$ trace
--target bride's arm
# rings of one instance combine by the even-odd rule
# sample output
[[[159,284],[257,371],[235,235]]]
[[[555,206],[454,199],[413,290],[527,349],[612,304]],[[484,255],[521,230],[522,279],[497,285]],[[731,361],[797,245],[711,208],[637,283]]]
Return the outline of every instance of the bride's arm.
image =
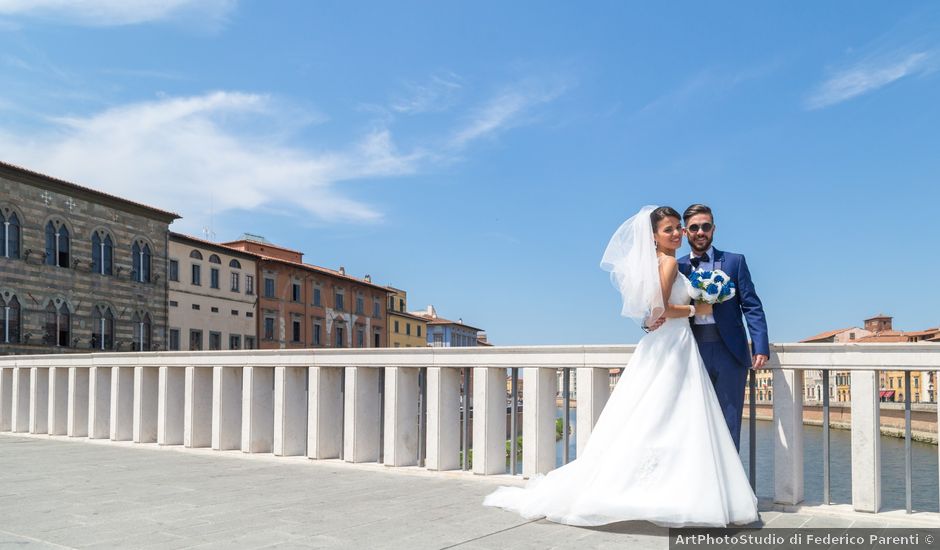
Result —
[[[660,278],[663,301],[665,311],[662,317],[669,318],[678,318],[689,317],[692,305],[678,305],[669,303],[669,298],[671,294],[672,288],[678,273],[678,264],[675,258],[666,255],[660,262]]]

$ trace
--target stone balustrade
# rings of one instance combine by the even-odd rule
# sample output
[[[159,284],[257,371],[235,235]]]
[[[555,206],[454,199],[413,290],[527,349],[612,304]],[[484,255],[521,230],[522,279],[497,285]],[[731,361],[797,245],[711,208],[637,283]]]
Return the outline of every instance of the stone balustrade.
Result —
[[[529,477],[555,468],[556,370],[572,369],[578,386],[577,447],[582,450],[608,398],[608,371],[628,364],[635,346],[539,346],[533,347],[284,350],[116,353],[0,357],[0,431],[216,449],[359,462],[380,462],[390,467],[418,466],[437,471],[460,469],[463,368],[472,371],[469,400],[472,416],[472,472],[483,475],[506,473],[507,368],[520,368],[523,375],[522,476]],[[877,370],[940,370],[940,344],[777,344],[772,349],[774,446],[774,501],[792,505],[803,501],[803,370],[852,371],[852,504],[857,511],[878,512],[881,504]]]

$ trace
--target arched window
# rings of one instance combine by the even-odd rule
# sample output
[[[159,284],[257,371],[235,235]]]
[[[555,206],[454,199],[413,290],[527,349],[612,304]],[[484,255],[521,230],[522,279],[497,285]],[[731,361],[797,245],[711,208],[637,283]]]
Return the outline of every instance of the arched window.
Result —
[[[134,280],[138,282],[151,282],[151,250],[148,243],[140,241],[136,241],[132,247],[133,263],[133,270],[132,275]]]
[[[132,349],[136,351],[151,351],[151,318],[149,314],[145,312],[142,314],[135,312],[132,321],[134,328],[134,336]]]
[[[11,209],[6,209],[6,215],[0,210],[0,257],[11,258],[19,258],[20,246],[20,221],[16,212]]]
[[[103,275],[111,275],[113,272],[113,241],[110,235],[102,232],[97,231],[93,233],[92,242],[92,264],[94,272]]]
[[[200,251],[193,249],[188,257],[199,260],[203,260],[203,256]]]
[[[16,213],[12,213],[5,227],[6,235],[6,243],[7,257],[14,258],[20,258],[20,244],[21,226],[20,221]]]
[[[229,264],[230,268],[237,269],[241,269],[241,266],[239,261],[235,259],[232,259]]]
[[[7,344],[20,342],[21,325],[21,313],[19,301],[14,294],[7,297],[0,297],[0,322],[2,322],[2,334],[0,334],[3,342]]]
[[[108,350],[113,349],[114,321],[114,316],[109,306],[100,305],[93,308],[92,323],[92,335],[90,348],[98,350]]]
[[[212,254],[209,259],[209,263],[220,264],[221,264],[221,261],[219,256],[215,254]]]
[[[57,310],[54,304],[51,301],[46,307],[44,311],[44,336],[43,343],[46,345],[52,346],[56,345],[58,336],[57,333]]]
[[[69,232],[64,224],[55,224],[51,221],[47,223],[45,231],[46,241],[46,254],[45,263],[49,265],[54,265],[60,267],[69,267],[70,253],[70,243]]]
[[[67,305],[63,300],[58,307],[51,300],[44,310],[44,343],[51,346],[66,347],[70,347],[70,314]]]

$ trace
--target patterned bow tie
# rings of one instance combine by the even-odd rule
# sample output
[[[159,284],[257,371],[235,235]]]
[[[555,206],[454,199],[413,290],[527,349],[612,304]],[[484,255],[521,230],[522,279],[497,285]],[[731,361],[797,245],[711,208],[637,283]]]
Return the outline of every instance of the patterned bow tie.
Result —
[[[700,256],[696,257],[690,257],[690,261],[693,267],[697,269],[702,262],[708,263],[710,259],[707,253],[705,253]]]

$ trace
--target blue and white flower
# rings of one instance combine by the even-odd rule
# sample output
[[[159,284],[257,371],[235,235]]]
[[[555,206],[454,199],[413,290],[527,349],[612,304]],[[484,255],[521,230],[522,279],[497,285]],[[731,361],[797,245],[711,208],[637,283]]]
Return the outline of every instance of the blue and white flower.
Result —
[[[697,301],[712,304],[722,303],[734,297],[736,293],[736,289],[734,283],[727,274],[720,270],[699,270],[691,272],[689,279],[692,286],[692,298]]]

